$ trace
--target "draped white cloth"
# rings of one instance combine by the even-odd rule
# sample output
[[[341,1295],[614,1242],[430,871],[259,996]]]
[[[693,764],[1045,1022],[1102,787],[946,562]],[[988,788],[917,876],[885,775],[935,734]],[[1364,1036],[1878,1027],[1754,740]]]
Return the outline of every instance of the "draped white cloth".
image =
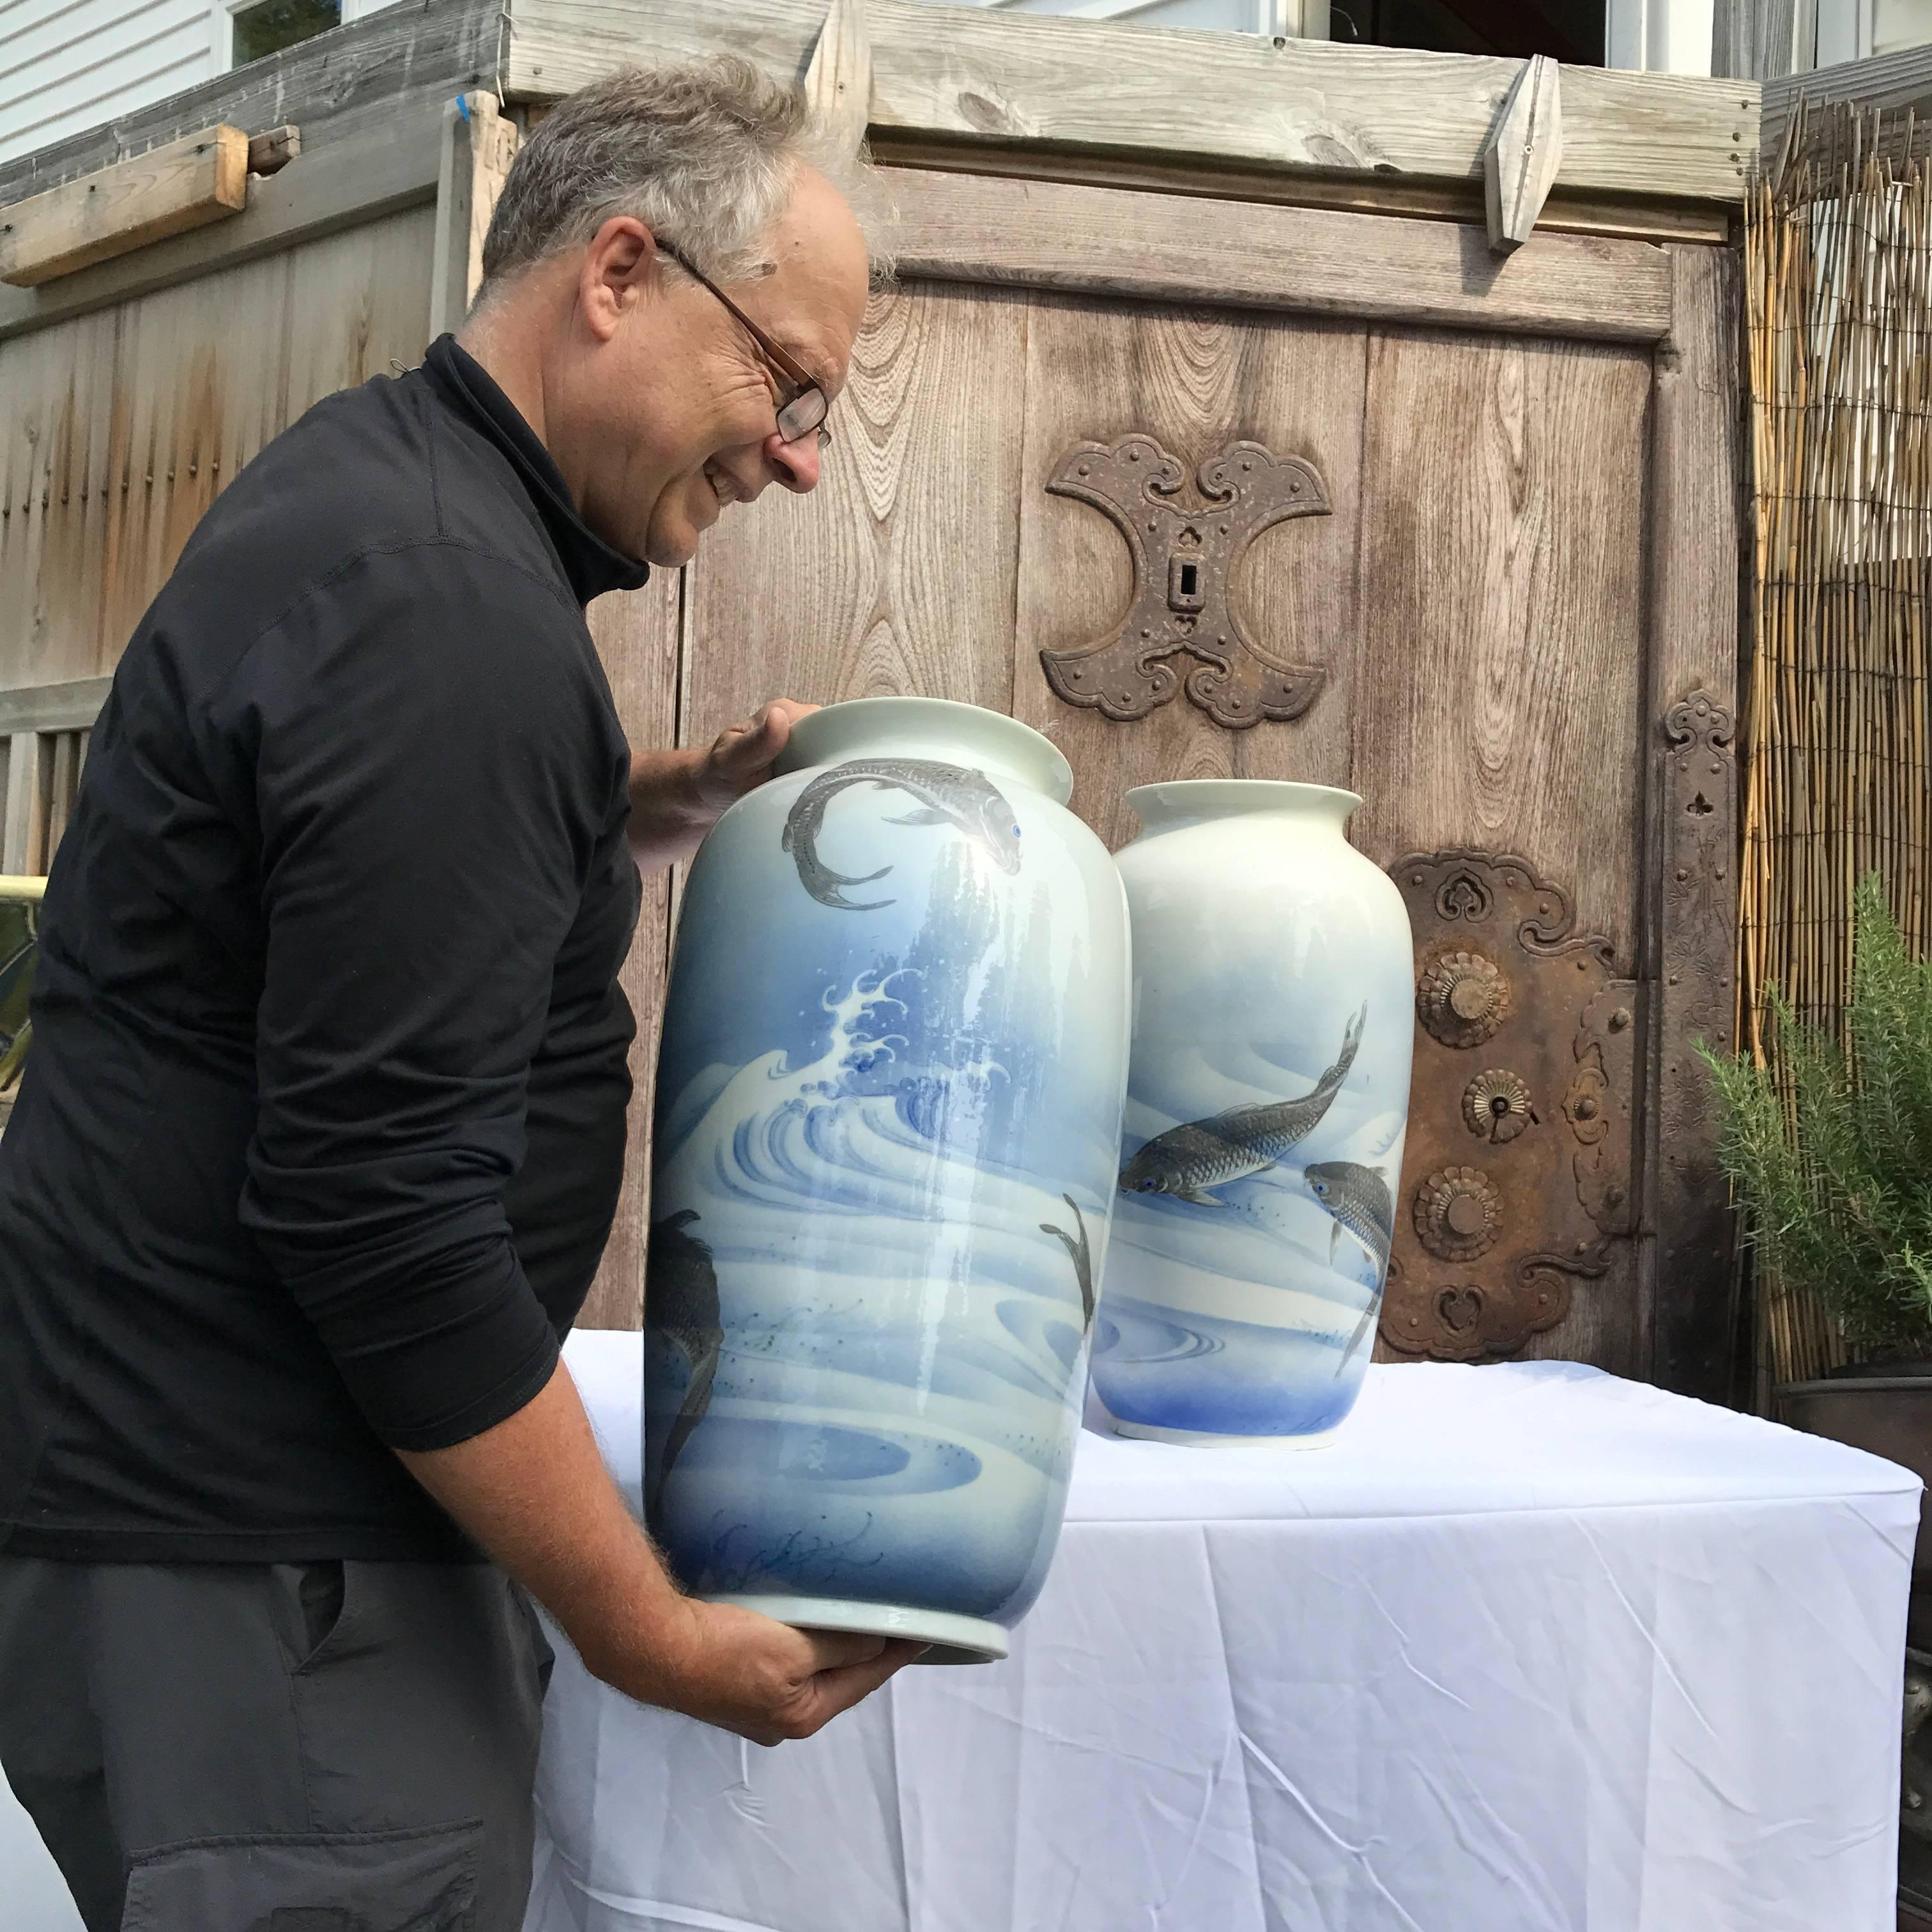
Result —
[[[1858,1452],[1568,1364],[1376,1367],[1338,1442],[1323,1451],[1181,1448],[1084,1434],[1054,1573],[1005,1664],[913,1670],[813,1740],[769,1752],[616,1696],[590,1678],[559,1635],[539,1780],[538,1874],[525,1932],[1892,1932],[1904,1618],[1920,1485],[1907,1472]],[[639,1453],[639,1339],[586,1331],[566,1352],[614,1472],[635,1499]]]

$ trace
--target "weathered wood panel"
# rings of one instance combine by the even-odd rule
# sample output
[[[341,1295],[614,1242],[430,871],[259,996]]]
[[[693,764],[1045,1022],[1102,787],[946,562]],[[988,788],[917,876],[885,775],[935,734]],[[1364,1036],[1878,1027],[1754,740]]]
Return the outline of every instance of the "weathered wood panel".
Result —
[[[835,436],[819,489],[808,499],[790,499],[774,486],[754,507],[731,507],[705,543],[691,584],[687,705],[680,720],[682,742],[700,744],[774,695],[818,701],[905,692],[1006,708],[1010,700],[1025,303],[1002,292],[920,284],[874,301],[831,424]]]
[[[1660,340],[1670,328],[1671,273],[1663,250],[1648,243],[1540,233],[1505,261],[1491,254],[1482,227],[1330,210],[1204,201],[1162,194],[909,170],[892,178],[897,216],[891,239],[902,274],[1082,290],[1148,299],[1264,308],[1275,312],[1640,341]]]
[[[420,356],[426,338],[432,210],[424,206],[0,344],[0,686],[50,683],[107,672],[208,503],[263,444],[320,397]]]
[[[649,1218],[652,1088],[668,968],[670,907],[669,874],[645,876],[638,930],[621,980],[638,1027],[629,1060],[633,1081],[623,1185],[610,1240],[578,1322],[586,1328],[636,1329],[641,1324]],[[591,606],[589,620],[620,715],[634,749],[668,747],[675,738],[682,574],[661,570],[640,592],[607,595]]]
[[[1203,34],[981,10],[936,10],[909,0],[868,0],[874,76],[870,121],[873,127],[1061,148],[1148,152],[1325,171],[1356,169],[1440,178],[1480,180],[1481,148],[1520,62],[1243,35]],[[1562,71],[1567,140],[1560,185],[1582,191],[1741,201],[1744,161],[1756,145],[1756,90],[1748,84],[1572,67]],[[508,98],[554,99],[641,55],[668,61],[732,48],[794,80],[803,77],[825,15],[821,0],[736,0],[728,14],[704,0],[517,0],[504,67]]]
[[[1352,784],[1368,800],[1355,825],[1355,842],[1383,864],[1408,853],[1462,847],[1517,854],[1574,897],[1579,929],[1606,935],[1626,977],[1637,968],[1644,701],[1646,487],[1650,358],[1628,350],[1406,333],[1378,335],[1370,350],[1363,488],[1364,682],[1355,710]],[[1634,1253],[1618,1246],[1610,1275],[1580,1287],[1563,1325],[1529,1342],[1526,1354],[1576,1358],[1630,1373],[1642,1367]],[[1418,1088],[1417,1106],[1460,1108],[1460,1095]],[[1568,1030],[1581,1016],[1551,1013],[1541,1023]]]
[[[1020,568],[1012,712],[1054,738],[1075,767],[1075,807],[1114,848],[1133,836],[1137,822],[1123,801],[1127,787],[1158,779],[1236,776],[1346,783],[1360,632],[1355,566],[1366,334],[1359,327],[1301,324],[1220,313],[1123,308],[1072,298],[1040,298],[1028,316],[1024,463],[1019,505]],[[1334,514],[1290,520],[1262,535],[1235,570],[1234,599],[1256,638],[1285,657],[1328,668],[1324,689],[1300,721],[1232,734],[1180,696],[1137,722],[1121,724],[1062,702],[1047,685],[1038,652],[1076,647],[1113,632],[1132,592],[1130,554],[1113,523],[1090,506],[1047,494],[1044,485],[1070,448],[1085,440],[1110,444],[1136,431],[1153,436],[1190,471],[1232,440],[1251,440],[1312,463],[1329,489]]]

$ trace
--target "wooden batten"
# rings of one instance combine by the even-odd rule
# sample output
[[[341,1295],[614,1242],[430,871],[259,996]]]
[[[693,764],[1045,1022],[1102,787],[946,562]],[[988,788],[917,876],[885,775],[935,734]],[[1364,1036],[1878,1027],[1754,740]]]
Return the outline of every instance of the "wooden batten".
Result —
[[[1563,141],[1558,66],[1555,61],[1539,55],[1526,62],[1484,152],[1486,221],[1492,250],[1510,253],[1526,242],[1540,218],[1561,165]]]
[[[936,8],[913,0],[867,0],[872,73],[869,122],[874,134],[988,140],[1024,149],[1159,154],[1175,160],[1481,184],[1483,150],[1523,64],[1510,60],[1162,29],[992,10]],[[1746,166],[1757,147],[1759,94],[1755,84],[1570,67],[1562,71],[1565,142],[1555,189],[1600,197],[1672,198],[1741,206]],[[692,59],[731,47],[789,79],[806,74],[826,20],[824,0],[738,0],[725,12],[708,0],[512,0],[512,31],[505,57],[504,94],[515,100],[554,99],[629,61]]]
[[[249,159],[248,137],[236,127],[220,124],[0,210],[0,280],[18,286],[35,286],[127,252],[236,214],[245,206]]]
[[[872,57],[864,0],[832,0],[805,77],[804,88],[815,118],[847,151],[856,152],[863,142],[870,116],[872,74]]]

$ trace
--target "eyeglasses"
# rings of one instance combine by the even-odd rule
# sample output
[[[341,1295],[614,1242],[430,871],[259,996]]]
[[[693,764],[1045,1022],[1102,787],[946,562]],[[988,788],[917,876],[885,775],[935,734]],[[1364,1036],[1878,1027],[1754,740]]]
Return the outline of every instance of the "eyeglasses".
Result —
[[[832,442],[831,431],[824,426],[830,404],[819,382],[688,260],[680,249],[659,237],[657,248],[708,290],[746,330],[778,377],[780,395],[776,414],[777,431],[783,442],[794,443],[815,431],[821,448]]]

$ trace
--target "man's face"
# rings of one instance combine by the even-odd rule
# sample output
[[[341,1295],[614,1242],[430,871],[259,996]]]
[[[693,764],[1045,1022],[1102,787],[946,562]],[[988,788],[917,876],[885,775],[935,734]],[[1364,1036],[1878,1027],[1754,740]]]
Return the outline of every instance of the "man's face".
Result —
[[[776,410],[794,386],[767,360],[750,332],[706,287],[661,256],[647,264],[593,358],[596,458],[583,482],[581,511],[593,529],[619,549],[656,564],[680,566],[694,555],[699,538],[730,505],[750,502],[774,482],[801,494],[817,485],[821,454],[815,430],[789,444],[777,432]],[[844,200],[816,172],[802,171],[791,206],[767,238],[772,272],[748,283],[724,286],[732,301],[824,388],[829,401],[842,389],[867,297],[867,260],[862,236]],[[596,284],[601,236],[585,272]]]

